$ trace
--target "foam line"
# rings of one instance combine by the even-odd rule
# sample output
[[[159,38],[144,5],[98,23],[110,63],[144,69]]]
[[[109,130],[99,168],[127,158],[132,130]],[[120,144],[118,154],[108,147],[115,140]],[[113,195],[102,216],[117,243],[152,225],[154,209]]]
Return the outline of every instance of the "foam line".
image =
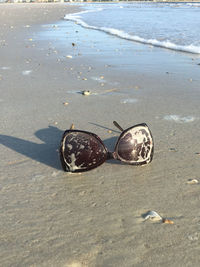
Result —
[[[145,39],[141,37],[135,35],[131,35],[121,30],[105,27],[99,27],[93,26],[88,24],[82,20],[80,15],[84,13],[101,11],[104,9],[99,9],[95,10],[92,10],[82,11],[78,13],[70,14],[65,16],[64,19],[68,20],[73,21],[85,28],[90,29],[102,31],[111,35],[117,36],[117,37],[131,41],[133,41],[145,44],[152,45],[158,47],[165,48],[173,50],[191,53],[198,54],[200,54],[200,47],[198,46],[192,45],[194,44],[183,46],[185,45],[178,45],[168,40],[166,41],[160,41],[156,39]]]

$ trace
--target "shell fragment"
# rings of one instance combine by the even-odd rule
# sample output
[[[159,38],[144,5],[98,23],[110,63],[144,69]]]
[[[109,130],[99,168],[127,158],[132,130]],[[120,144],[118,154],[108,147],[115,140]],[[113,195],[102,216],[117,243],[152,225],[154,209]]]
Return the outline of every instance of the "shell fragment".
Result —
[[[187,182],[187,184],[198,184],[200,182],[196,179],[189,179]]]
[[[149,211],[144,215],[144,219],[145,221],[149,219],[149,220],[157,222],[161,222],[167,224],[173,224],[175,223],[171,220],[170,219],[161,217],[157,212],[153,211]]]
[[[147,212],[144,218],[144,220],[148,220],[149,219],[153,221],[162,221],[162,217],[156,212],[154,211],[150,211],[148,212]]]

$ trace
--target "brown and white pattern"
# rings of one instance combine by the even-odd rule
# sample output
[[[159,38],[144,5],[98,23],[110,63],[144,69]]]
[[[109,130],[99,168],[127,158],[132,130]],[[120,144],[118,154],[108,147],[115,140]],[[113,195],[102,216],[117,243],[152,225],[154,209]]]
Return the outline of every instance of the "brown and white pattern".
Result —
[[[60,157],[62,166],[65,171],[74,172],[81,172],[90,170],[99,166],[107,160],[105,159],[112,159],[112,158],[120,160],[123,162],[134,165],[141,165],[149,163],[152,160],[154,147],[153,140],[151,133],[147,125],[144,123],[132,127],[124,131],[120,126],[120,130],[123,131],[118,140],[114,152],[108,152],[101,139],[96,135],[92,133],[84,131],[78,130],[68,130],[64,133],[61,141],[60,150]]]
[[[152,160],[153,156],[153,139],[150,131],[147,125],[145,124],[141,124],[128,129],[129,130],[124,131],[120,137],[116,146],[115,153],[116,153],[115,157],[121,160],[130,164],[141,165],[149,163]]]
[[[96,135],[82,131],[77,131],[69,130],[64,133],[61,143],[60,152],[60,156],[62,165],[64,170],[67,171],[74,172],[88,170],[92,169],[102,164],[106,160],[107,156],[107,151],[101,141]]]

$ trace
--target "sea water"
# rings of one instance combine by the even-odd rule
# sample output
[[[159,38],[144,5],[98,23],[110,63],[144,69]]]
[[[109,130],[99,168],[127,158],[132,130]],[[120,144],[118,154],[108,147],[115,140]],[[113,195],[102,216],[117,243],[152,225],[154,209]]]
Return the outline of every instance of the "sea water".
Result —
[[[169,49],[197,54],[200,54],[200,3],[170,3],[132,2],[126,3],[103,3],[85,4],[81,5],[83,11],[73,14],[66,15],[64,19],[73,21],[85,28],[92,30],[96,30],[124,39],[131,41]]]

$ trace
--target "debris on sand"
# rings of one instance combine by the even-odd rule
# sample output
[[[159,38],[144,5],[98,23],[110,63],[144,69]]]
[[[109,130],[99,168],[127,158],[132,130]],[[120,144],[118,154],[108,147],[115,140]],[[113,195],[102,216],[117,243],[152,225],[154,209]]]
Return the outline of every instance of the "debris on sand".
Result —
[[[73,57],[71,55],[67,55],[66,58],[72,59]]]
[[[147,221],[145,220],[150,220],[156,222],[161,222],[167,224],[174,224],[174,222],[170,219],[161,217],[156,211],[148,211],[144,216],[144,220]]]
[[[70,127],[70,130],[74,130],[75,127],[73,123],[72,123]]]
[[[153,221],[162,221],[163,219],[162,218],[157,212],[153,211],[148,211],[145,216],[144,219],[144,220],[148,220],[149,219]]]
[[[173,224],[175,223],[171,220],[166,218],[163,218],[162,222],[166,224]]]
[[[91,91],[87,90],[85,90],[81,92],[83,94],[81,95],[87,96],[91,95]]]
[[[200,182],[196,179],[188,179],[187,184],[198,184]]]

